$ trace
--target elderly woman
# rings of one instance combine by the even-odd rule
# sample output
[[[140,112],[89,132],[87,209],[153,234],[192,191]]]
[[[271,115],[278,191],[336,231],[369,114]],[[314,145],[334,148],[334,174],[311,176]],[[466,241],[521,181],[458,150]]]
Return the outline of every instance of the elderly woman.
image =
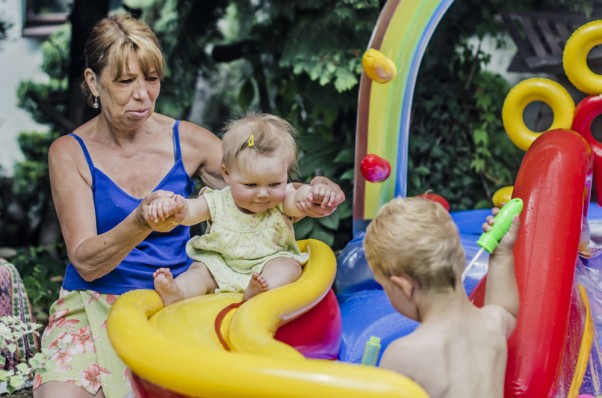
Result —
[[[34,381],[34,397],[125,397],[130,391],[125,366],[112,350],[106,334],[106,320],[110,309],[117,296],[133,289],[153,289],[153,271],[168,266],[176,276],[185,271],[192,261],[186,256],[185,246],[189,236],[189,227],[179,226],[175,214],[157,223],[146,216],[145,207],[158,196],[178,194],[189,197],[193,190],[193,178],[198,177],[209,187],[221,188],[225,185],[220,172],[222,156],[221,142],[214,134],[194,124],[178,120],[153,112],[164,74],[164,60],[157,37],[148,26],[126,15],[107,17],[96,25],[86,45],[85,54],[86,65],[83,88],[89,104],[100,111],[99,115],[53,143],[49,151],[49,164],[52,193],[70,259],[59,298],[50,309],[49,324],[43,335],[43,346],[51,356],[46,370],[37,374]],[[316,177],[314,181],[333,185],[338,192],[334,206],[323,208],[316,204],[309,215],[320,216],[333,211],[345,198],[340,188],[327,179]]]

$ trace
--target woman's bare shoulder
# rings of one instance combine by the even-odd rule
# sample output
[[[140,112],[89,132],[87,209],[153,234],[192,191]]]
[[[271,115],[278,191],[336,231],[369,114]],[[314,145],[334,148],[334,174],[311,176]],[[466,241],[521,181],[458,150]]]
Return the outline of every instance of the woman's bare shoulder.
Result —
[[[217,136],[207,129],[200,126],[194,123],[182,120],[179,125],[179,129],[180,135],[183,140],[198,141],[198,142],[207,140],[207,138],[214,138],[218,140]]]
[[[179,127],[180,140],[185,156],[190,151],[193,153],[189,156],[204,158],[203,159],[216,157],[216,159],[221,163],[222,144],[220,139],[210,131],[196,124],[182,120]]]
[[[78,152],[77,151],[81,152],[80,146],[74,138],[68,135],[64,135],[57,138],[52,142],[50,146],[48,155],[50,159],[57,157],[62,157],[67,156],[71,157]]]

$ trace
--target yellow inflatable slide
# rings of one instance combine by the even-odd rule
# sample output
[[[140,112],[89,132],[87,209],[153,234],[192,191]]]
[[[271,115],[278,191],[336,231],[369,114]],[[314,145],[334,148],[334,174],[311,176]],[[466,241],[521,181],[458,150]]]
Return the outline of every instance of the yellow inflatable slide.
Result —
[[[336,259],[330,248],[318,240],[299,241],[300,250],[309,252],[310,258],[297,282],[258,295],[242,305],[227,312],[219,329],[224,341],[220,341],[215,328],[215,319],[225,307],[241,301],[241,294],[233,293],[212,294],[187,300],[164,308],[157,293],[150,290],[137,290],[124,294],[115,303],[108,320],[108,333],[115,350],[131,370],[138,385],[137,394],[142,397],[228,397],[282,398],[335,397],[358,398],[378,397],[415,398],[428,397],[423,389],[409,379],[396,373],[369,366],[306,358],[292,347],[275,339],[274,335],[279,327],[311,309],[329,292],[336,273]],[[141,388],[142,384],[154,388]]]

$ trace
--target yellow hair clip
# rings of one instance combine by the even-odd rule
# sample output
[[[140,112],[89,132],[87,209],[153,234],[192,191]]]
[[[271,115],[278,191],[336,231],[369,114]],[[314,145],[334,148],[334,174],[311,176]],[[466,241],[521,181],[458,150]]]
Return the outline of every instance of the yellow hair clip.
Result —
[[[253,147],[254,145],[254,136],[252,133],[249,138],[247,143],[249,147]]]

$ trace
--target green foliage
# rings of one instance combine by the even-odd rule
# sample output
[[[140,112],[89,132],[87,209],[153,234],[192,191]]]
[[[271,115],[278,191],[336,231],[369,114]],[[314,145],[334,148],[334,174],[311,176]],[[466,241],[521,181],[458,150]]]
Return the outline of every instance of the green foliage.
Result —
[[[27,218],[23,222],[22,229],[28,231],[28,235],[32,236],[33,232],[39,227],[43,219],[47,201],[50,197],[50,187],[48,177],[48,148],[53,140],[58,137],[58,133],[42,133],[33,131],[31,132],[21,132],[18,137],[19,146],[26,159],[16,163],[14,167],[14,172],[12,190],[13,200],[22,205],[27,204],[26,212]],[[31,244],[36,242],[28,242]]]
[[[71,27],[67,24],[55,31],[41,46],[43,58],[41,69],[52,79],[56,79],[61,82],[61,84],[66,85],[70,64],[70,51]]]
[[[44,83],[37,80],[27,80],[20,82],[17,92],[18,106],[31,114],[32,118],[37,122],[41,124],[50,124],[52,130],[61,130],[53,124],[53,120],[36,104],[36,99],[44,99],[55,105],[58,112],[65,113],[66,111],[65,105],[61,105],[62,101],[66,96],[68,85],[69,51],[70,37],[70,30],[65,27],[52,34],[41,46],[43,58],[42,65],[42,70],[47,74],[48,78]]]
[[[523,154],[512,145],[504,132],[500,116],[502,101],[509,89],[508,84],[500,77],[481,70],[488,56],[466,44],[460,45],[459,50],[447,65],[432,62],[427,58],[419,77],[415,95],[415,110],[410,138],[408,177],[408,195],[414,195],[432,189],[446,198],[455,210],[490,206],[490,200],[495,190],[505,185],[512,185]]]
[[[6,20],[2,19],[0,19],[0,41],[2,41],[6,39],[8,30],[12,27],[12,23]]]
[[[187,117],[193,102],[197,79],[200,73],[210,73],[206,68],[212,69],[205,47],[218,36],[217,24],[221,17],[228,2],[224,0],[187,1],[175,0],[167,0],[153,3],[144,9],[147,21],[153,27],[159,38],[166,56],[167,67],[165,79],[166,84],[162,85],[162,92],[157,102],[156,111],[177,118]]]
[[[379,9],[377,1],[338,1],[336,2],[313,2],[305,3],[293,15],[289,15],[290,27],[286,33],[286,37],[279,62],[279,66],[286,68],[291,68],[296,75],[307,74],[311,80],[316,81],[322,86],[333,83],[338,92],[350,90],[358,84],[361,73],[361,56],[367,42],[366,32],[371,32],[378,17]],[[326,40],[329,32],[336,32],[334,39]],[[268,31],[272,29],[271,19],[265,27]],[[284,15],[289,10],[282,10]]]
[[[4,316],[0,318],[0,350],[4,354],[0,356],[0,382],[7,382],[6,387],[9,395],[24,385],[26,381],[31,380],[35,371],[45,367],[46,356],[41,353],[37,353],[27,361],[22,358],[12,369],[4,370],[6,363],[5,354],[13,358],[18,348],[18,341],[28,334],[38,334],[37,330],[42,326],[41,324],[25,322],[14,316]]]
[[[28,112],[37,123],[50,125],[50,132],[26,131],[19,133],[18,142],[25,159],[15,164],[11,200],[26,213],[27,219],[21,220],[20,230],[27,231],[24,235],[32,239],[28,242],[21,242],[19,246],[25,243],[36,245],[39,228],[43,219],[47,203],[50,198],[50,190],[48,178],[47,153],[51,142],[58,137],[62,127],[55,124],[58,117],[65,117],[67,111],[66,106],[68,80],[70,31],[68,26],[54,32],[41,46],[43,58],[42,69],[48,77],[45,81],[35,80],[27,80],[20,82],[17,92],[18,106]],[[52,108],[53,116],[49,115],[49,108]],[[16,228],[13,224],[9,228]],[[5,205],[10,206],[10,202]]]
[[[63,243],[58,243],[53,247],[30,247],[18,250],[18,254],[11,261],[18,271],[22,279],[32,306],[33,314],[37,321],[46,324],[48,317],[48,310],[53,302],[57,299],[66,265],[68,261],[65,248]],[[59,253],[58,257],[55,252]]]
[[[39,207],[44,204],[50,188],[48,178],[48,148],[53,140],[58,137],[58,134],[50,134],[33,131],[31,132],[21,132],[18,137],[19,146],[24,155],[26,160],[16,163],[14,169],[15,193],[21,197],[22,199]]]

